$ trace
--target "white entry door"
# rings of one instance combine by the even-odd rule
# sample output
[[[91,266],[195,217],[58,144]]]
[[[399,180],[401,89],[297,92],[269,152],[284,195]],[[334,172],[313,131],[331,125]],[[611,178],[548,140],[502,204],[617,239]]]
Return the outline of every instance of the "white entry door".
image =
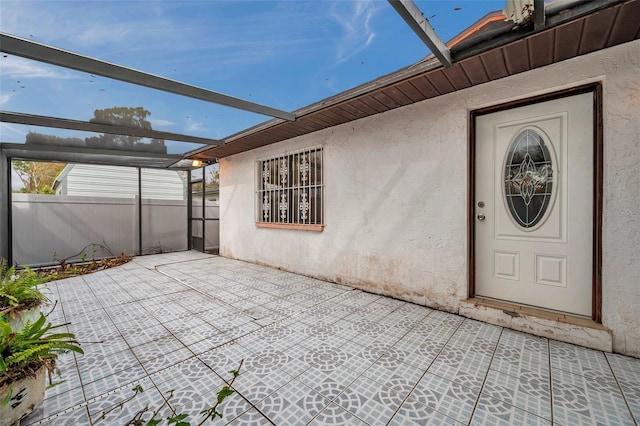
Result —
[[[476,117],[475,200],[474,210],[475,230],[475,295],[586,316],[592,316],[594,172],[593,149],[593,94],[587,93],[488,114]]]

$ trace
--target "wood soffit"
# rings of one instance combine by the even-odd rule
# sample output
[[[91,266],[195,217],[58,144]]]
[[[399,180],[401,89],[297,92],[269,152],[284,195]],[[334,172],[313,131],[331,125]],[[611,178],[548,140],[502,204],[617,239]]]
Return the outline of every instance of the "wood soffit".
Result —
[[[240,135],[223,145],[202,151],[192,157],[207,160],[214,160],[334,126],[477,85],[534,69],[609,47],[638,39],[640,35],[640,0],[628,0],[600,10],[574,20],[517,39],[455,62],[452,68],[438,67],[379,87],[375,84],[371,85],[372,89],[354,97],[345,99],[314,110],[298,112],[296,122],[273,121]]]

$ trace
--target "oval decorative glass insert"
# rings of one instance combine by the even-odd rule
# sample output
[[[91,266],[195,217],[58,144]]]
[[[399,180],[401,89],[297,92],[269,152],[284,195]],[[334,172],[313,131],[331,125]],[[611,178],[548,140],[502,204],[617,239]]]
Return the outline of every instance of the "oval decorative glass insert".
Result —
[[[514,221],[521,227],[526,229],[535,227],[543,218],[552,201],[553,191],[553,162],[551,154],[543,138],[534,129],[526,129],[519,133],[508,148],[504,171],[504,195],[507,207]]]

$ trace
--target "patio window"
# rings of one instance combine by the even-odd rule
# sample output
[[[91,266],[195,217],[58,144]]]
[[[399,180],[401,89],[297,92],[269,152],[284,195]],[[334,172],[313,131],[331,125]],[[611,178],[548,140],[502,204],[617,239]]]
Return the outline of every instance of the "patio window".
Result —
[[[256,208],[256,224],[260,227],[278,227],[311,230],[322,230],[323,222],[323,147],[314,147],[259,160],[256,166],[257,175]]]

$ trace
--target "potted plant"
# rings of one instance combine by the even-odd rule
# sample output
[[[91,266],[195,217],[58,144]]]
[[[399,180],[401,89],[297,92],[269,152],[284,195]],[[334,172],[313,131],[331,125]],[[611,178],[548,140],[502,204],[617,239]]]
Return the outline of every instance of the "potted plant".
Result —
[[[73,334],[51,332],[67,324],[55,325],[47,323],[45,315],[40,315],[37,321],[27,323],[24,328],[18,331],[14,331],[5,318],[0,318],[0,426],[6,426],[15,424],[41,404],[44,399],[47,375],[50,382],[55,366],[55,362],[58,355],[71,351],[83,354],[83,350],[79,346]]]
[[[47,299],[38,287],[48,280],[46,277],[42,277],[27,267],[22,271],[17,271],[15,266],[8,267],[6,260],[2,259],[0,262],[0,315],[6,316],[13,330],[19,330],[29,321],[35,323],[41,314],[40,309],[41,304]]]

